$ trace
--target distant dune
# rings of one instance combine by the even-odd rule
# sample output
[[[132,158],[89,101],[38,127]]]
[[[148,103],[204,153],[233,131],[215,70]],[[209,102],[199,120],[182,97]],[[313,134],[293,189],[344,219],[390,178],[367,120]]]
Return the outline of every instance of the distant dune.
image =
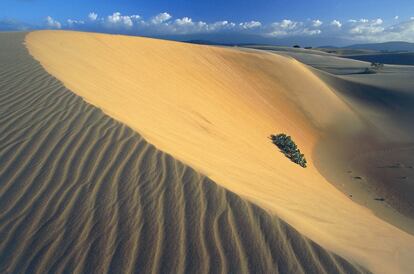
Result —
[[[369,54],[355,55],[345,56],[348,58],[369,62],[377,62],[385,64],[404,65],[409,65],[413,66],[414,64],[414,52],[408,52],[404,53],[383,53]]]
[[[49,75],[28,53],[23,44],[25,33],[2,33],[0,37],[0,235],[0,273],[250,273],[366,273],[362,268],[348,262],[304,237],[282,220],[219,186],[206,177],[149,144],[133,130],[109,117],[68,90],[56,79]]]
[[[414,157],[412,152],[414,145],[414,130],[412,126],[412,118],[414,114],[414,66],[385,66],[373,73],[363,73],[366,69],[370,67],[370,63],[333,56],[316,54],[309,52],[302,52],[285,50],[277,53],[290,56],[312,67],[313,71],[345,102],[365,121],[364,130],[358,135],[341,134],[335,138],[328,134],[319,143],[316,154],[321,161],[317,164],[322,174],[344,192],[352,195],[352,199],[374,211],[378,216],[407,231],[414,234],[414,203],[412,198],[414,194]],[[334,160],[337,164],[331,165]],[[324,162],[331,163],[327,166]]]
[[[390,42],[379,43],[363,44],[357,44],[344,47],[342,48],[351,49],[364,49],[368,50],[385,51],[395,51],[393,52],[400,51],[414,51],[414,43],[405,42],[401,41],[392,41]]]
[[[354,202],[325,179],[314,164],[316,147],[321,140],[334,140],[339,136],[360,135],[367,127],[367,122],[354,108],[304,65],[293,59],[263,52],[253,52],[164,41],[144,38],[70,32],[43,31],[28,34],[26,40],[30,53],[42,64],[47,71],[63,82],[65,86],[114,118],[128,125],[157,147],[209,177],[220,185],[279,216],[305,235],[324,247],[377,273],[413,273],[414,237],[400,230],[375,216],[372,212]],[[290,133],[310,161],[309,167],[304,169],[287,160],[267,139],[270,133]],[[328,168],[336,162],[327,160],[324,167]]]

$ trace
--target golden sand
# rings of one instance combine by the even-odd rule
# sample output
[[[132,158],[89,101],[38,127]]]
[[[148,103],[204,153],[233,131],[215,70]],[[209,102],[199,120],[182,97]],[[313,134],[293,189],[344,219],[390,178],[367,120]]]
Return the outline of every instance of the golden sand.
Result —
[[[61,82],[46,72],[38,62],[32,58],[23,44],[26,33],[0,33],[0,236],[0,273],[207,273],[326,273],[357,274],[368,273],[365,269],[326,250],[302,235],[284,221],[218,185],[210,179],[149,144],[135,131],[105,114],[63,86]]]
[[[312,152],[318,139],[327,133],[327,129],[338,125],[348,132],[357,132],[363,125],[356,114],[331,91],[329,87],[303,65],[292,59],[265,53],[251,53],[230,49],[187,44],[135,37],[58,31],[31,32],[25,39],[30,52],[49,72],[63,82],[65,86],[116,119],[125,123],[143,135],[149,142],[206,175],[224,187],[256,203],[281,217],[301,232],[323,246],[378,273],[414,272],[414,265],[411,259],[414,253],[414,237],[377,218],[368,210],[356,204],[326,181],[312,164]],[[284,132],[292,136],[310,162],[309,167],[304,169],[288,161],[267,139],[270,134]]]

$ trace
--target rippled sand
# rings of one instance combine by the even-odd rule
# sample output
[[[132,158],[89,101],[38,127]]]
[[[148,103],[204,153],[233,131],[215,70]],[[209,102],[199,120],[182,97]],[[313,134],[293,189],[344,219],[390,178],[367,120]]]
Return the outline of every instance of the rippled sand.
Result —
[[[7,273],[223,273],[357,273],[364,272],[361,268],[325,250],[299,233],[285,222],[219,186],[209,179],[148,143],[137,133],[85,102],[44,71],[40,64],[31,58],[23,44],[25,33],[2,33],[0,39],[0,273]]]
[[[195,45],[137,37],[58,31],[31,32],[26,38],[29,51],[49,73],[61,80],[65,86],[110,116],[124,123],[142,135],[150,143],[207,176],[218,184],[280,217],[304,235],[329,250],[378,273],[413,273],[414,237],[378,217],[363,205],[359,205],[346,193],[341,192],[329,182],[316,164],[316,147],[331,141],[344,150],[355,150],[356,141],[350,137],[363,135],[373,127],[369,125],[371,110],[347,100],[305,65],[291,58],[264,52]],[[291,135],[308,160],[308,168],[304,169],[287,160],[268,139],[269,134],[281,132]],[[324,160],[323,169],[337,170],[336,154],[334,149]],[[348,142],[334,142],[344,139]]]

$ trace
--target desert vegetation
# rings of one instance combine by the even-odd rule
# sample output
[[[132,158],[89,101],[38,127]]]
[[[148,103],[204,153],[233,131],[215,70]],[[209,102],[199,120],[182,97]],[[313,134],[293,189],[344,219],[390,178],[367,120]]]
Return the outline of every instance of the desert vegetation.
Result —
[[[372,62],[370,66],[372,67],[370,68],[376,71],[380,71],[379,70],[383,69],[384,65],[384,64],[376,62]]]
[[[297,147],[297,146],[290,136],[287,135],[282,133],[283,134],[271,135],[270,138],[271,139],[273,144],[274,144],[280,149],[283,154],[293,162],[299,165],[304,168],[306,168],[307,161],[306,160],[304,156]]]
[[[370,67],[366,68],[364,73],[371,74],[379,72],[383,69],[384,65],[384,64],[376,62],[372,62],[370,65]]]

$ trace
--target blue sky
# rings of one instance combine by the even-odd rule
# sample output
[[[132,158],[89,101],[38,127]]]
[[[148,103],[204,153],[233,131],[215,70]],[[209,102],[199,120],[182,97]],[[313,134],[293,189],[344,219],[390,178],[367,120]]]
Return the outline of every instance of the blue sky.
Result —
[[[166,11],[178,17],[190,17],[195,20],[212,21],[226,20],[239,21],[259,20],[265,23],[288,18],[289,19],[302,20],[310,18],[330,19],[334,18],[343,20],[353,18],[392,18],[397,15],[402,18],[414,16],[414,3],[410,0],[398,0],[394,1],[386,0],[319,0],[315,1],[269,0],[206,0],[202,1],[198,0],[151,0],[147,1],[127,0],[76,0],[68,1],[46,0],[1,0],[0,5],[0,16],[18,19],[31,23],[40,22],[45,16],[51,16],[60,20],[71,18],[81,18],[92,11],[101,14],[111,14],[116,11],[125,14],[138,14],[149,17],[162,12]]]
[[[310,0],[306,1],[298,0],[231,0],[227,1],[211,0],[207,1],[173,0],[151,0],[147,1],[117,0],[79,0],[67,1],[45,0],[0,0],[0,29],[33,29],[46,28],[67,29],[153,36],[186,36],[209,37],[232,33],[232,37],[255,36],[263,38],[283,41],[289,38],[301,38],[309,40],[322,41],[377,42],[392,40],[414,41],[414,2],[410,0],[366,0],[362,1],[350,0]]]

